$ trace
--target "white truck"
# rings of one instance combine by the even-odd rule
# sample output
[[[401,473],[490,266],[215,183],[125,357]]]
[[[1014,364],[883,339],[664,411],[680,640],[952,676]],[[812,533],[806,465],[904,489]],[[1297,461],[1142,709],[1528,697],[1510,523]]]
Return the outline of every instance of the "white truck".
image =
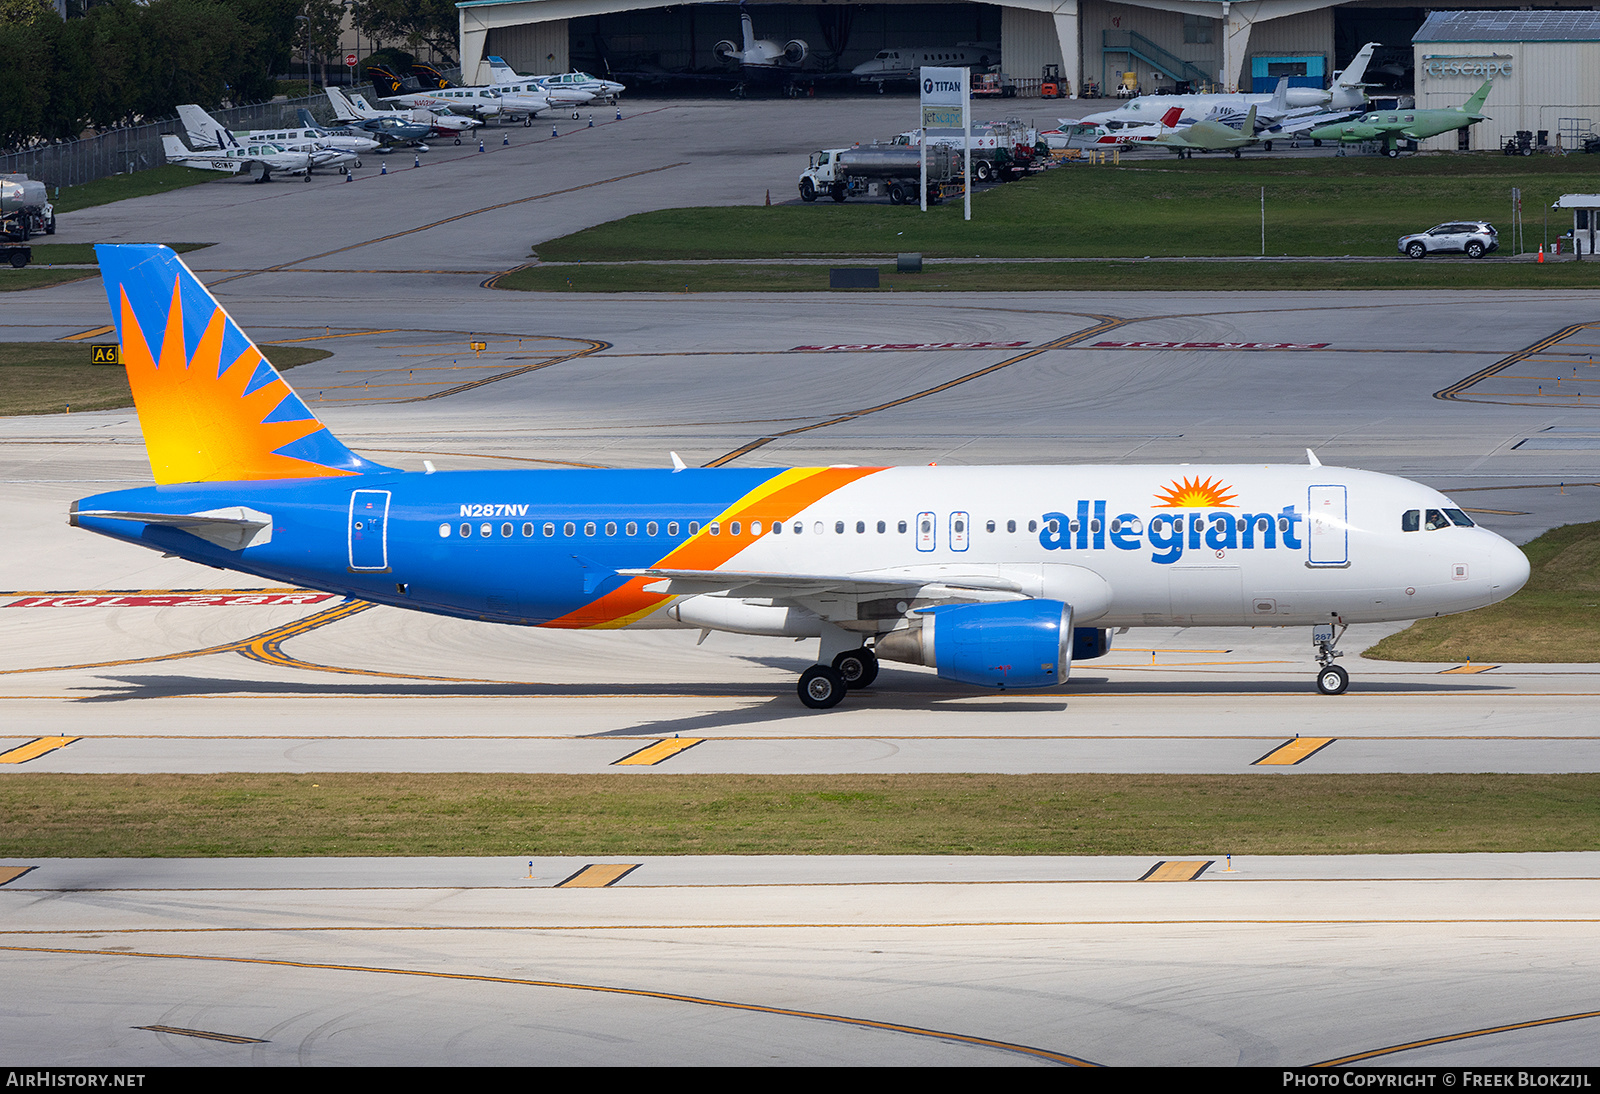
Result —
[[[809,202],[826,195],[836,202],[843,202],[849,197],[888,197],[891,204],[920,204],[921,170],[921,149],[889,145],[871,146],[823,150],[811,155],[808,168],[800,174],[798,186],[802,200]],[[963,182],[960,158],[947,147],[929,145],[927,174],[929,204],[935,204],[962,193]]]
[[[9,242],[25,242],[34,235],[53,235],[55,231],[55,219],[52,205],[48,200],[46,187],[42,183],[29,179],[26,174],[0,174],[0,234]]]
[[[1023,177],[1035,162],[1048,155],[1048,149],[1038,131],[1028,127],[1018,120],[1012,119],[1005,121],[973,123],[971,134],[971,143],[974,181],[987,182],[992,180],[1009,181]],[[964,161],[964,132],[960,129],[937,128],[926,130],[929,147],[946,146]],[[894,137],[893,145],[918,148],[922,138],[920,130],[913,130]]]

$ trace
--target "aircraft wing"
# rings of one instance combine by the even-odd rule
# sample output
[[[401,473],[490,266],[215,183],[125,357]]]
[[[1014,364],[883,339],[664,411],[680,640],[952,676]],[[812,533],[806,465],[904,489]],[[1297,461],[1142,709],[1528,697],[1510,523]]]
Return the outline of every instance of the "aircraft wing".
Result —
[[[647,591],[671,595],[693,595],[716,592],[735,593],[744,597],[799,599],[826,593],[843,594],[856,597],[933,592],[1004,594],[1005,599],[1023,599],[1020,583],[1002,576],[967,573],[889,572],[839,575],[664,569],[617,570],[623,576],[659,579],[646,586]]]
[[[1315,128],[1339,124],[1361,115],[1363,111],[1352,111],[1311,115],[1286,120],[1274,128],[1274,136],[1304,134]]]

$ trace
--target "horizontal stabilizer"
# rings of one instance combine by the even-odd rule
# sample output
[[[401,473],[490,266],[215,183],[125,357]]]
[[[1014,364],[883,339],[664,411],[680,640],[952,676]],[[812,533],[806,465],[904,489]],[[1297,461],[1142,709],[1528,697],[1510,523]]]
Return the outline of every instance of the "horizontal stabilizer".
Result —
[[[72,526],[77,526],[81,517],[130,521],[175,528],[231,551],[238,551],[271,543],[273,518],[268,514],[244,507],[232,507],[187,514],[179,514],[93,510],[77,510],[75,505],[69,519]]]

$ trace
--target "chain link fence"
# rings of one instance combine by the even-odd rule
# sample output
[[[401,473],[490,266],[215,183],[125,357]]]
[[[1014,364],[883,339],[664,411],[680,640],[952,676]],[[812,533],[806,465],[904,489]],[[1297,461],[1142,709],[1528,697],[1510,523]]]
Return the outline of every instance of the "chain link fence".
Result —
[[[73,186],[110,176],[163,166],[165,162],[161,138],[163,134],[184,134],[180,120],[174,117],[142,125],[122,128],[95,136],[51,144],[0,156],[0,174],[22,173],[51,187]],[[332,104],[324,93],[301,98],[209,111],[210,115],[232,130],[257,130],[298,127],[298,109],[307,108],[321,125],[336,125]],[[451,80],[458,77],[453,73],[445,73]]]

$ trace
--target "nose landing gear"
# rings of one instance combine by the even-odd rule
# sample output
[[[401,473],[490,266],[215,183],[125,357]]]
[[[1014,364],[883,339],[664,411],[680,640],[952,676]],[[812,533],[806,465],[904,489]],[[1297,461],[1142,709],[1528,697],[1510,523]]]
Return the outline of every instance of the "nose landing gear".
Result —
[[[1319,667],[1316,678],[1317,691],[1325,695],[1340,695],[1348,688],[1349,674],[1344,668],[1333,663],[1335,658],[1342,656],[1342,652],[1336,648],[1336,643],[1347,629],[1347,625],[1340,625],[1336,633],[1334,625],[1318,625],[1313,628],[1312,639]]]

